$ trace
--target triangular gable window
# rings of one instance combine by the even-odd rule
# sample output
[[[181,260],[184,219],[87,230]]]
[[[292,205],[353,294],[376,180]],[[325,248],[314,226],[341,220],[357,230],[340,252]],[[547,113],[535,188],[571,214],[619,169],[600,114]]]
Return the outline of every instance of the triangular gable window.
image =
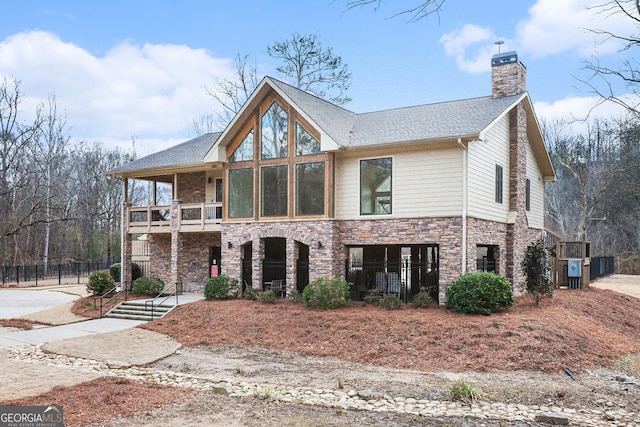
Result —
[[[320,143],[305,129],[298,123],[296,123],[296,155],[299,156],[317,154],[321,152]]]
[[[251,130],[245,137],[230,157],[228,162],[233,162],[248,161],[253,160],[253,149],[254,133],[252,128]]]
[[[261,147],[262,159],[283,158],[288,156],[287,146],[288,138],[288,114],[277,102],[273,102],[269,108],[262,117],[261,122]]]

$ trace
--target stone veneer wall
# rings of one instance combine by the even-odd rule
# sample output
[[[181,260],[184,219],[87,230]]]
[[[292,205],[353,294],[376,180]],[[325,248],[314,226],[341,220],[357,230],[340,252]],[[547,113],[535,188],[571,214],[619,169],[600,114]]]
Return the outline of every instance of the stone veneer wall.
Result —
[[[462,219],[458,216],[448,218],[416,218],[340,221],[338,225],[339,229],[339,237],[344,254],[341,254],[342,276],[344,278],[344,268],[346,257],[345,245],[356,245],[439,244],[439,298],[441,302],[445,301],[445,292],[448,286],[462,274]]]
[[[526,110],[524,104],[520,103],[509,112],[510,134],[510,171],[509,206],[512,221],[507,227],[507,262],[506,277],[512,282],[515,293],[522,293],[525,279],[520,266],[528,245],[541,236],[541,230],[529,229],[526,213],[526,177],[527,151],[526,147],[528,142],[527,135],[527,123]]]
[[[475,272],[477,268],[476,260],[477,256],[477,245],[492,245],[499,246],[499,252],[497,255],[497,264],[498,274],[505,275],[506,271],[506,252],[507,230],[507,224],[474,218],[467,218],[467,272]]]
[[[177,281],[182,283],[184,291],[201,291],[210,276],[209,253],[209,246],[220,246],[220,235],[216,233],[181,233],[181,255],[178,267]],[[167,287],[172,286],[175,280],[172,276],[171,269],[171,261],[172,251],[171,244],[172,238],[170,234],[151,234],[149,238],[150,252],[150,275],[161,278],[165,283]]]
[[[178,200],[184,203],[201,203],[205,202],[206,196],[206,172],[202,172],[182,173],[178,175]]]
[[[526,90],[526,69],[522,63],[516,58],[516,62],[500,65],[492,66],[492,95],[494,98],[514,95],[522,93]]]
[[[231,249],[222,244],[222,269],[224,274],[240,279],[242,274],[242,261],[241,257],[242,245],[252,241],[253,253],[252,279],[254,287],[259,287],[262,282],[260,264],[264,251],[261,239],[275,237],[287,239],[287,289],[293,289],[295,282],[296,248],[290,241],[297,241],[309,246],[309,276],[310,281],[323,277],[345,277],[346,246],[355,245],[438,244],[440,248],[440,298],[444,301],[444,293],[447,286],[460,276],[462,271],[461,261],[462,228],[461,217],[451,218],[419,219],[388,219],[337,221],[328,220],[312,221],[294,221],[267,223],[222,223],[222,241],[231,243]]]
[[[295,288],[296,278],[295,274],[298,249],[294,242],[298,242],[309,246],[309,276],[310,281],[323,277],[341,277],[338,267],[340,262],[334,254],[338,249],[334,240],[333,222],[329,220],[316,220],[312,221],[254,222],[228,222],[222,224],[222,255],[222,273],[240,280],[242,276],[242,245],[252,242],[252,287],[260,287],[262,282],[261,261],[264,257],[264,245],[261,239],[268,238],[283,238],[287,240],[286,248],[287,254],[286,274],[287,290]],[[229,249],[227,242],[232,243]]]
[[[206,283],[210,277],[209,248],[212,246],[220,246],[220,233],[182,233],[182,252],[179,267],[179,280],[182,284],[183,290],[188,292],[197,291],[202,291]]]
[[[172,280],[171,275],[171,235],[163,233],[161,234],[149,234],[150,269],[150,276],[158,277],[164,281],[166,285],[170,285]]]

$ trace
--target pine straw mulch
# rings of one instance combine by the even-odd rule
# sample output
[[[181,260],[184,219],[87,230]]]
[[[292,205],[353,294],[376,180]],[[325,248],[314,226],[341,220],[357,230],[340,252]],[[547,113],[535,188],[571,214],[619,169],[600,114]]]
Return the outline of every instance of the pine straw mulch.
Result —
[[[149,411],[154,408],[186,400],[198,392],[192,389],[172,387],[149,383],[143,383],[121,378],[109,377],[86,382],[72,387],[58,386],[46,393],[37,396],[2,402],[2,405],[13,406],[45,406],[55,404],[63,407],[64,426],[72,427],[108,421],[118,417],[130,416],[141,411]]]
[[[12,319],[0,319],[0,327],[13,328],[23,330],[29,330],[33,329],[33,325],[37,323],[32,321],[24,319],[14,318]]]
[[[92,319],[96,319],[100,317],[100,309],[99,307],[100,301],[95,299],[95,307],[94,303],[95,296],[91,295],[76,300],[71,309],[72,313],[79,316],[83,316]],[[120,295],[111,302],[104,301],[103,310],[103,314],[105,313],[118,304],[125,301],[124,295]],[[128,300],[143,299],[149,299],[151,296],[141,295],[135,295],[130,293],[127,298]]]
[[[419,309],[409,305],[394,311],[388,311],[376,306],[365,306],[359,302],[351,302],[346,308],[334,310],[307,309],[301,304],[279,299],[274,305],[242,300],[216,301],[203,301],[181,306],[165,317],[142,326],[148,329],[169,335],[187,347],[213,345],[250,346],[297,352],[317,356],[325,356],[389,367],[415,369],[425,371],[467,371],[530,370],[555,371],[564,368],[578,372],[597,367],[613,367],[622,356],[640,352],[640,300],[611,291],[591,288],[584,290],[558,290],[553,299],[543,299],[538,307],[530,296],[518,297],[510,311],[490,316],[456,314],[442,307]]]

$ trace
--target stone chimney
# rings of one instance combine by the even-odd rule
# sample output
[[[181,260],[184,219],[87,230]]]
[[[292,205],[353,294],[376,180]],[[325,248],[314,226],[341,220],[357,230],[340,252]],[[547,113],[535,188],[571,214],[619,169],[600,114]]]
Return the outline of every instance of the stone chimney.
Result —
[[[516,51],[510,51],[494,55],[491,60],[492,80],[492,97],[495,98],[516,95],[526,91],[526,67],[519,60]]]

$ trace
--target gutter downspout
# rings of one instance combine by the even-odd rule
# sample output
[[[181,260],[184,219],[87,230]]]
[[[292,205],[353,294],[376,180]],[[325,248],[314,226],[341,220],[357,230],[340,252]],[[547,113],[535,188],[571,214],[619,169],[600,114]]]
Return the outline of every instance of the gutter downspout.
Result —
[[[463,195],[462,224],[462,242],[461,255],[462,267],[461,271],[462,275],[466,274],[467,266],[466,267],[467,259],[467,214],[468,192],[468,151],[461,138],[458,138],[458,143],[463,151],[462,171],[463,177]]]

